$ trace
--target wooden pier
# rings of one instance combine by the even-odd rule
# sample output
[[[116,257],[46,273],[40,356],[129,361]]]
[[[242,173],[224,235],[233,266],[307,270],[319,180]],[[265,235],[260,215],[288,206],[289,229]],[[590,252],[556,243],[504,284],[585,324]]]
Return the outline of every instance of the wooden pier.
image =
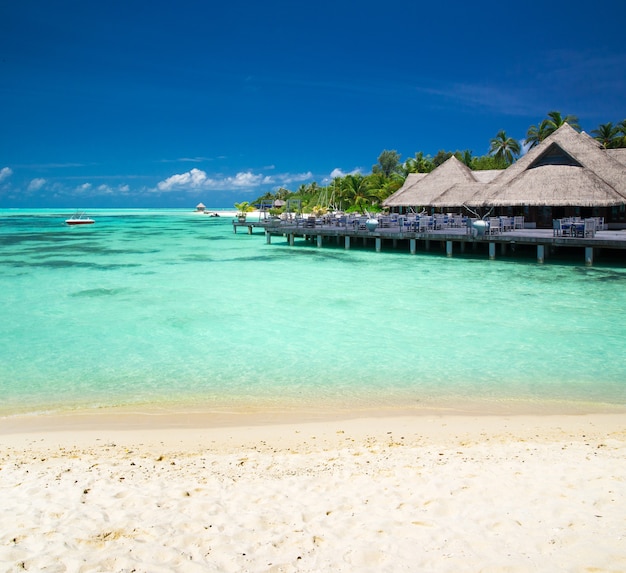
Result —
[[[282,221],[268,220],[256,222],[233,222],[234,232],[239,227],[245,227],[250,234],[258,229],[264,232],[267,244],[271,244],[273,237],[284,237],[288,245],[294,246],[296,238],[301,238],[320,247],[332,242],[347,249],[358,242],[365,246],[373,245],[377,252],[383,251],[386,246],[401,248],[404,244],[411,254],[417,254],[419,245],[422,250],[430,250],[432,244],[438,243],[445,250],[446,256],[451,257],[458,251],[465,254],[469,249],[477,250],[480,245],[486,245],[489,259],[496,259],[498,250],[503,254],[520,246],[532,246],[536,251],[537,262],[542,263],[554,252],[561,249],[577,249],[581,251],[581,258],[587,266],[594,263],[594,254],[601,249],[617,250],[621,259],[621,252],[626,250],[626,230],[602,230],[595,232],[595,236],[556,236],[551,229],[517,229],[491,234],[478,235],[467,227],[449,228],[424,232],[407,231],[399,227],[379,228],[372,230],[351,226],[342,227],[335,224],[317,224],[309,226],[301,221]]]

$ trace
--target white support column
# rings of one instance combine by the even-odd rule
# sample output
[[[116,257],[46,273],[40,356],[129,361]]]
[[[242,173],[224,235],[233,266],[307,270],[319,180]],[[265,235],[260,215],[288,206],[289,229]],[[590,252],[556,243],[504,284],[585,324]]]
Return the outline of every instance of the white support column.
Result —
[[[585,264],[589,266],[593,265],[593,247],[586,247],[585,250]]]
[[[447,257],[452,257],[453,253],[453,241],[446,241],[446,253]]]
[[[290,233],[288,238],[289,240],[289,245],[292,246],[294,245],[295,237],[296,236],[292,233]]]
[[[540,263],[544,263],[545,257],[545,249],[544,245],[538,245],[537,248],[537,262]]]
[[[490,242],[489,245],[489,259],[491,260],[495,260],[496,256],[496,244],[492,242]]]
[[[351,236],[347,235],[345,237],[345,249],[348,250],[350,249],[350,237]]]
[[[376,252],[380,252],[381,251],[381,247],[382,241],[380,237],[377,237],[375,240],[375,244]]]
[[[320,234],[318,234],[317,237],[317,247],[322,247],[323,240],[323,236]]]
[[[415,253],[416,255],[416,239],[413,238],[409,240],[410,244],[410,253],[414,255]]]

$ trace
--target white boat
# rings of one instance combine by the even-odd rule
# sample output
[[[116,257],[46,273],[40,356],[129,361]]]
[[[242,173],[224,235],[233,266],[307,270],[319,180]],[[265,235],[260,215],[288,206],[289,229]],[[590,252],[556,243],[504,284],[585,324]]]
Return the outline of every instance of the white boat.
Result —
[[[83,213],[76,213],[69,218],[64,221],[68,225],[78,225],[91,224],[95,223],[94,219],[88,217]]]

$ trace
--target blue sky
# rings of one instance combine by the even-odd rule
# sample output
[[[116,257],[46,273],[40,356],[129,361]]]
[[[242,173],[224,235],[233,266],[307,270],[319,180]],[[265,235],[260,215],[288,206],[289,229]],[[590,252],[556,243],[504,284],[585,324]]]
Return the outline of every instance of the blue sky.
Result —
[[[357,171],[369,173],[382,149],[396,149],[404,160],[420,151],[433,155],[439,150],[466,150],[482,156],[500,128],[519,140],[552,109],[579,116],[581,127],[589,132],[602,123],[626,119],[626,43],[624,39],[626,0],[528,2],[522,3],[449,1],[445,2],[317,0],[309,3],[282,0],[217,2],[186,0],[159,3],[135,0],[0,0],[0,207],[193,207],[199,200],[212,207],[226,207],[282,186],[295,190],[302,182],[327,182],[333,175]]]

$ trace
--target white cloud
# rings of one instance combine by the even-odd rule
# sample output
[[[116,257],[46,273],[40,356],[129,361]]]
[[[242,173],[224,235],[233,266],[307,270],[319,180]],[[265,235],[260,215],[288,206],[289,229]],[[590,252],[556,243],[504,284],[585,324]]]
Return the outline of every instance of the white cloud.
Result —
[[[228,183],[237,188],[255,187],[262,183],[264,179],[262,175],[256,175],[250,172],[241,172],[237,173],[235,177],[229,177],[224,180],[228,185]]]
[[[313,176],[312,172],[309,171],[305,173],[291,174],[283,174],[278,177],[283,184],[288,184],[296,182],[301,182],[309,180],[312,180],[314,176]]]
[[[205,162],[209,162],[214,160],[213,158],[201,156],[194,157],[180,157],[176,159],[163,159],[159,161],[162,163],[169,163],[190,162],[196,163]]]
[[[79,186],[75,189],[79,192],[85,192],[89,191],[92,187],[91,183],[85,183]]]
[[[341,169],[340,168],[336,168],[331,171],[330,176],[330,180],[334,179],[338,177],[344,177],[347,175],[355,175],[361,173],[361,169],[360,168],[356,168],[349,172],[345,172]]]
[[[158,191],[190,190],[188,191],[213,189],[220,190],[236,190],[244,188],[252,188],[267,184],[272,184],[274,181],[272,177],[250,172],[239,172],[235,176],[210,178],[205,171],[194,168],[189,171],[181,174],[175,174],[157,184]]]
[[[194,168],[187,172],[182,174],[175,174],[163,181],[159,182],[157,186],[160,191],[170,191],[176,189],[195,189],[202,188],[207,181],[208,177],[205,171]]]
[[[27,190],[32,192],[33,191],[37,191],[42,188],[45,184],[46,183],[46,179],[42,178],[34,178],[29,184]]]
[[[12,169],[8,167],[3,167],[5,168],[0,169],[0,182],[6,179],[12,175],[13,173]]]

